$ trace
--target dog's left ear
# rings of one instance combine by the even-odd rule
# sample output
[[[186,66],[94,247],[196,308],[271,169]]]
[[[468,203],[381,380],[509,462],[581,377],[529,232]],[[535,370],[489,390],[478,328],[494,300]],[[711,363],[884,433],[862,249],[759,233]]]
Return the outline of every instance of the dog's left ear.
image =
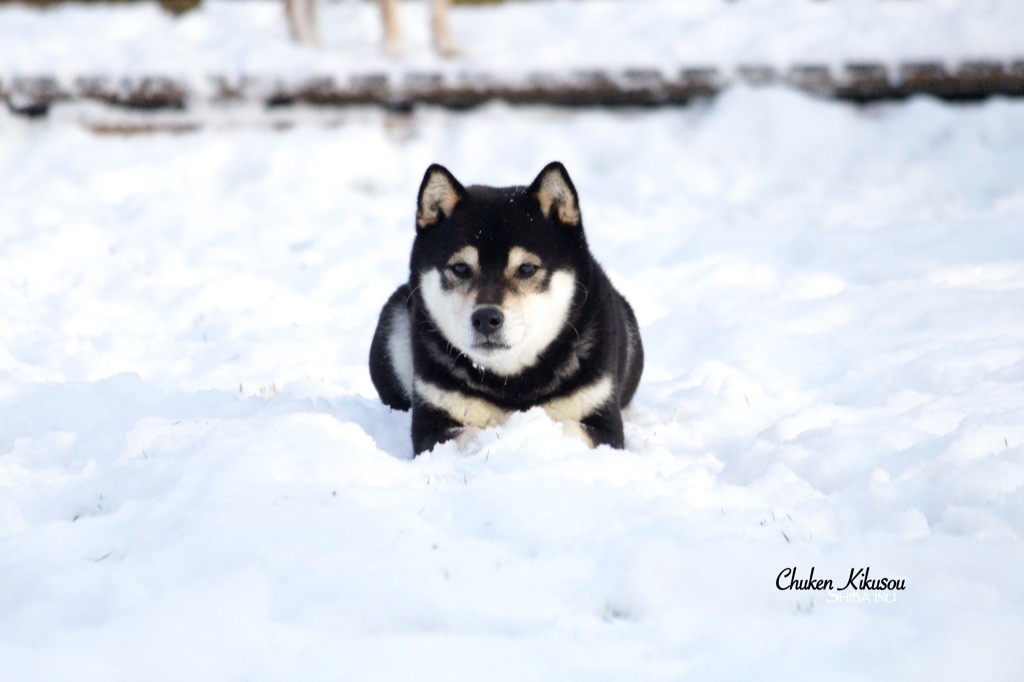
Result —
[[[444,167],[438,164],[432,164],[426,171],[419,190],[417,205],[417,226],[419,230],[438,224],[442,219],[450,217],[456,206],[466,196],[466,191],[456,178]]]
[[[542,212],[547,218],[556,220],[564,225],[573,226],[580,226],[581,218],[577,193],[573,184],[564,166],[559,162],[555,161],[548,164],[540,173],[529,188],[529,193],[537,198]]]

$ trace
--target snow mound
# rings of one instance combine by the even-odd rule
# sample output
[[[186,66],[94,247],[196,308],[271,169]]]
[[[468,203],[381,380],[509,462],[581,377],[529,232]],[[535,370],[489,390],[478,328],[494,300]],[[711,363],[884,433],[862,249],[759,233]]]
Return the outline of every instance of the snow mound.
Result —
[[[783,91],[738,88],[703,108],[617,114],[489,107],[467,115],[426,109],[411,117],[351,110],[334,126],[99,139],[65,124],[0,118],[0,610],[0,679],[561,679],[792,678],[1014,679],[1024,665],[1018,644],[1024,634],[1024,317],[1024,104],[997,100],[969,108],[915,100],[904,106],[854,109]],[[626,421],[627,450],[585,449],[538,412],[522,413],[460,451],[450,443],[412,460],[408,415],[381,406],[369,382],[365,360],[377,312],[406,269],[415,189],[426,165],[438,160],[468,182],[523,183],[555,157],[565,162],[579,190],[592,249],[637,310],[648,354],[648,369]],[[778,575],[788,567],[841,582],[854,567],[907,583],[889,602],[830,602],[828,592],[777,590]]]

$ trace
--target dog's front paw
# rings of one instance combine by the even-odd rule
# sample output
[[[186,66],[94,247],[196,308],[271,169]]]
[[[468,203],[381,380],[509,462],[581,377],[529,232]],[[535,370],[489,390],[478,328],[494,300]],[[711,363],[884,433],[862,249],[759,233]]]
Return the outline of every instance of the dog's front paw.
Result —
[[[581,440],[590,448],[595,448],[595,442],[584,425],[577,421],[562,421],[561,423],[563,434],[569,437],[577,438]]]
[[[453,437],[455,442],[460,451],[465,452],[480,433],[482,433],[482,429],[474,427],[463,427],[456,430],[457,434]]]

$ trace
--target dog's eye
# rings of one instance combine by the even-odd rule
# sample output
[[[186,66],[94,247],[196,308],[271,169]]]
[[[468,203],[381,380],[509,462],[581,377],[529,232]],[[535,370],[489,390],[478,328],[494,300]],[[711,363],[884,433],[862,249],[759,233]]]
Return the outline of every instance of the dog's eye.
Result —
[[[533,276],[537,272],[538,268],[536,265],[529,263],[523,263],[518,269],[516,275],[521,279],[527,279]]]
[[[462,262],[457,262],[449,265],[449,269],[456,278],[461,279],[468,279],[472,273],[470,266]]]

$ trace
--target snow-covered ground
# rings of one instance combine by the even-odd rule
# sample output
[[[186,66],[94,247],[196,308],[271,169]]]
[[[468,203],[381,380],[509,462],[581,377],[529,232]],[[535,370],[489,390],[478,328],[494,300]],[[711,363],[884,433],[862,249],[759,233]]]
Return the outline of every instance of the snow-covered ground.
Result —
[[[1024,235],[1024,102],[996,101],[958,108],[923,99],[892,107],[855,109],[780,90],[739,88],[703,107],[642,113],[566,112],[493,106],[462,115],[422,109],[413,118],[350,110],[335,124],[277,132],[244,127],[178,136],[98,137],[64,121],[0,120],[0,680],[540,679],[1019,679],[1024,662]],[[551,159],[564,160],[577,183],[593,248],[638,312],[648,354],[648,369],[626,423],[628,451],[586,450],[538,413],[522,414],[460,453],[451,443],[411,460],[408,416],[381,406],[364,364],[378,308],[405,273],[415,189],[428,162],[442,161],[466,182],[523,183]],[[776,578],[786,566],[843,584],[852,567],[905,582],[905,590],[835,603],[827,591],[779,591]]]
[[[766,64],[783,68],[799,63],[840,65],[860,61],[946,60],[952,66],[965,59],[1024,59],[1024,3],[1019,0],[769,0],[561,0],[453,7],[451,27],[465,54],[461,59],[441,60],[430,49],[426,1],[403,1],[399,16],[408,41],[406,59],[390,60],[382,53],[379,12],[373,3],[344,0],[324,3],[322,19],[323,50],[296,46],[289,41],[281,0],[230,2],[206,0],[201,8],[176,19],[153,4],[133,6],[63,6],[43,11],[14,6],[0,7],[0,78],[43,75],[60,77],[161,75],[183,79],[199,91],[210,74],[295,77],[407,71],[480,72],[514,78],[534,72],[557,73],[583,69],[656,68],[674,76],[681,66],[710,65],[728,69],[737,64]]]

